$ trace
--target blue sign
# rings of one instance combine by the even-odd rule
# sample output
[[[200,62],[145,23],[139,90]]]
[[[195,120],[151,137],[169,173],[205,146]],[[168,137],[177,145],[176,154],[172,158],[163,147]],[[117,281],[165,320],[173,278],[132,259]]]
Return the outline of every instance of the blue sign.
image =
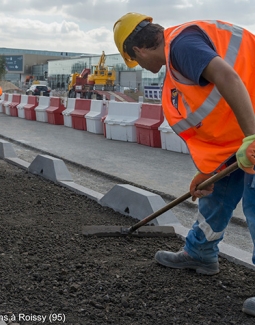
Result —
[[[9,72],[23,72],[23,55],[7,55],[9,56],[5,56],[5,61],[6,71]]]

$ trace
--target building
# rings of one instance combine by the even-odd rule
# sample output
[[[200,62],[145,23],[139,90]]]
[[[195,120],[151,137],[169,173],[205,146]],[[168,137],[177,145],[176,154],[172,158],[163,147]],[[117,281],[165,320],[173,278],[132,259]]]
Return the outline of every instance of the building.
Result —
[[[5,79],[14,83],[19,86],[27,84],[30,78],[37,80],[47,80],[49,86],[53,89],[58,88],[67,89],[68,81],[70,74],[76,72],[80,73],[84,68],[88,68],[92,69],[94,65],[98,64],[101,54],[91,54],[64,52],[60,52],[37,50],[14,49],[4,48],[0,48],[0,55],[4,56],[6,61],[6,67],[7,71]],[[124,62],[120,54],[106,54],[106,65],[115,69],[116,73],[116,85],[120,90],[128,88],[131,89],[143,90],[145,86],[156,85],[161,85],[163,81],[165,73],[165,67],[162,68],[159,73],[154,74],[138,66],[133,69],[128,68]]]
[[[109,67],[113,67],[116,72],[116,82],[117,87],[134,89],[143,90],[145,85],[147,86],[155,84],[162,84],[164,77],[165,73],[165,69],[163,67],[159,73],[155,74],[143,69],[139,65],[133,69],[128,68],[124,62],[120,54],[106,54],[106,60],[105,64]],[[49,85],[53,88],[66,85],[70,74],[76,72],[80,73],[84,68],[90,68],[94,65],[98,64],[100,59],[101,55],[81,55],[69,58],[66,60],[52,60],[48,62],[48,79]]]
[[[59,59],[63,60],[76,55],[80,55],[81,53],[60,52],[37,50],[16,49],[10,48],[0,48],[0,55],[5,58],[6,68],[7,72],[5,76],[5,79],[14,83],[23,82],[26,80],[27,76],[33,76],[39,80],[46,79],[48,72],[48,61],[51,60]]]

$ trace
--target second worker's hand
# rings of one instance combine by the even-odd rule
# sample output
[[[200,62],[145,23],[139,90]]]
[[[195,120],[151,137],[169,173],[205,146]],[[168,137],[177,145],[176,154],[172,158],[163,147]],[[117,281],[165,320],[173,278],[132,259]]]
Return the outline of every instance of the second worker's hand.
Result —
[[[198,191],[197,186],[205,181],[211,177],[211,175],[205,174],[203,174],[199,172],[197,172],[190,184],[190,192],[192,197],[192,201],[196,201],[197,198],[202,198],[200,197],[206,196],[212,193],[214,188],[214,184],[212,184],[208,186],[204,189],[203,190],[199,190]]]

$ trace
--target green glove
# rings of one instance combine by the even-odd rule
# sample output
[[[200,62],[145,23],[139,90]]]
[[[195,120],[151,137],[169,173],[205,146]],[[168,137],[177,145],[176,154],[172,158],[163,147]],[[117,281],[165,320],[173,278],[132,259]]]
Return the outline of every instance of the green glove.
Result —
[[[254,168],[255,162],[255,135],[250,135],[252,136],[248,136],[243,139],[243,143],[238,150],[236,154],[237,161],[239,168],[243,169],[246,173],[253,174],[255,174]]]

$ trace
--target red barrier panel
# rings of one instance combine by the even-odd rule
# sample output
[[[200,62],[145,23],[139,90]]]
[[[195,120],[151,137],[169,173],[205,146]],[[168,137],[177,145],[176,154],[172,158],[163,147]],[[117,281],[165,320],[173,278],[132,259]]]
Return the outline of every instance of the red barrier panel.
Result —
[[[50,97],[50,101],[49,106],[46,110],[48,119],[48,123],[58,125],[63,125],[64,123],[64,118],[62,114],[62,112],[66,109],[64,105],[63,99],[62,99],[59,97]]]
[[[21,95],[19,94],[13,94],[12,103],[11,101],[10,108],[10,115],[13,116],[18,117],[17,105],[20,104],[21,99]]]
[[[153,147],[161,148],[161,139],[160,132],[158,128],[162,123],[164,121],[164,117],[163,113],[162,106],[158,104],[142,104],[141,112],[141,116],[135,123],[137,135],[137,143]]]
[[[29,95],[28,97],[28,101],[26,105],[24,107],[25,119],[30,120],[36,120],[35,106],[36,108],[38,105],[38,101],[39,101],[37,96]]]
[[[74,129],[83,130],[87,130],[85,115],[90,111],[91,101],[90,99],[81,99],[79,98],[75,100],[75,105],[74,109],[70,114],[70,115],[72,119],[72,125]]]

